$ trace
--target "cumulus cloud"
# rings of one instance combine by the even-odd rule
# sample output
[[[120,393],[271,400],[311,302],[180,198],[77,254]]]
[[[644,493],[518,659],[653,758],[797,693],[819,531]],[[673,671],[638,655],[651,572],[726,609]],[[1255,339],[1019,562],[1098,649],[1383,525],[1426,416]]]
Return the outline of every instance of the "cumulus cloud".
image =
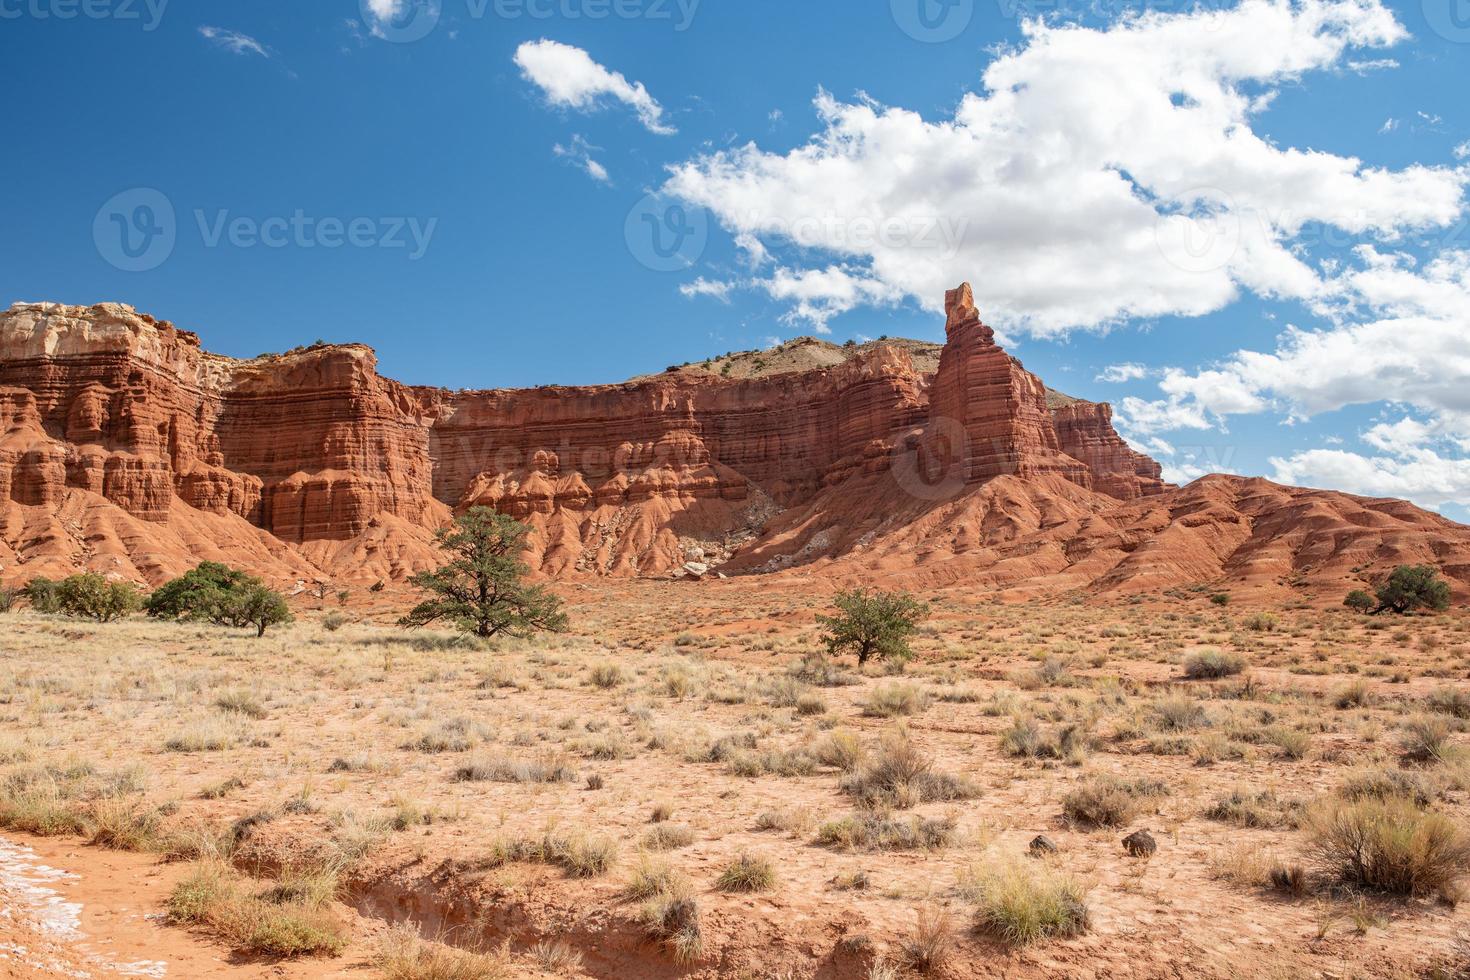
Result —
[[[1443,429],[1470,435],[1470,344],[1465,343],[1470,322],[1470,250],[1447,250],[1420,267],[1407,254],[1386,254],[1367,246],[1358,249],[1360,264],[1334,281],[1345,310],[1364,310],[1367,318],[1315,331],[1292,327],[1279,337],[1275,351],[1238,351],[1216,367],[1194,373],[1168,370],[1159,386],[1166,398],[1150,402],[1132,400],[1122,409],[1128,423],[1143,431],[1199,426],[1201,420],[1263,411],[1275,404],[1292,417],[1304,418],[1350,406],[1389,402],[1410,405],[1432,416]]]
[[[238,55],[256,55],[268,59],[272,57],[270,50],[258,40],[245,34],[217,27],[205,25],[199,28],[200,35],[222,49]]]
[[[1406,37],[1404,29],[1378,0],[1246,0],[1230,10],[1141,15],[1101,29],[1027,22],[1022,44],[992,61],[983,73],[983,92],[966,94],[951,117],[934,120],[862,97],[848,103],[820,91],[815,102],[822,126],[806,143],[784,154],[752,144],[701,155],[672,168],[665,191],[707,208],[730,233],[817,258],[819,272],[833,263],[878,286],[869,292],[883,303],[901,296],[937,312],[946,288],[971,279],[988,320],[1009,331],[1048,335],[1140,317],[1206,314],[1220,309],[1246,290],[1270,297],[1317,299],[1333,285],[1294,251],[1293,240],[1309,223],[1382,238],[1449,223],[1460,213],[1467,174],[1452,167],[1412,166],[1392,171],[1328,152],[1282,147],[1251,128],[1275,88],[1316,69],[1341,69],[1348,52],[1387,47]],[[956,241],[932,231],[946,219],[964,232]],[[856,222],[900,233],[855,235]]]
[[[1451,503],[1470,504],[1470,459],[1444,457],[1432,450],[1424,450],[1405,456],[1370,456],[1337,449],[1317,449],[1295,454],[1288,458],[1272,458],[1273,479],[1284,483],[1337,489],[1366,496],[1405,498],[1425,506],[1436,507]]]
[[[664,122],[664,109],[640,82],[631,82],[622,74],[608,69],[597,62],[583,49],[547,39],[523,43],[515,52],[514,61],[526,79],[539,87],[549,103],[556,106],[587,112],[601,108],[609,98],[634,110],[642,124],[651,132],[663,135],[673,134],[677,130]]]

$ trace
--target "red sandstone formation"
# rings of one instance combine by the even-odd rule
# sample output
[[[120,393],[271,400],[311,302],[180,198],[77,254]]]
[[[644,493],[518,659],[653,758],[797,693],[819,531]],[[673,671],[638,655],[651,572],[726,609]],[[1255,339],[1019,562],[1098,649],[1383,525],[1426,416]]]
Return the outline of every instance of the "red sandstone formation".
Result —
[[[618,385],[472,393],[409,387],[378,376],[373,351],[360,345],[319,346],[243,362],[204,353],[196,336],[120,305],[19,304],[0,316],[0,578],[10,582],[87,568],[154,583],[209,558],[246,566],[279,581],[319,578],[354,581],[401,578],[433,562],[432,533],[455,512],[480,503],[533,524],[531,564],[552,576],[665,575],[693,560],[731,574],[800,568],[829,576],[1051,591],[1072,588],[1134,591],[1203,582],[1339,586],[1401,560],[1431,560],[1459,581],[1470,581],[1470,530],[1406,505],[1216,476],[1181,490],[1163,484],[1159,465],[1129,448],[1112,427],[1110,407],[1058,397],[995,344],[966,284],[947,296],[947,338],[934,373],[932,353],[913,342],[816,351],[817,369],[732,379],[685,369]]]

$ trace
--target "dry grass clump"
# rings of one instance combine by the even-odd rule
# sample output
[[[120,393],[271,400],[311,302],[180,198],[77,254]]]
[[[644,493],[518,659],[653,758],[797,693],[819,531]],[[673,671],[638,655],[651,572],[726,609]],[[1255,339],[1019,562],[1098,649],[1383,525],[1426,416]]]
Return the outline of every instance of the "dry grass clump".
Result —
[[[968,779],[935,770],[933,760],[905,735],[886,736],[868,761],[840,781],[840,789],[865,807],[904,809],[926,802],[949,801],[972,798],[979,795],[979,788]]]
[[[1207,818],[1244,828],[1265,829],[1294,825],[1299,805],[1292,801],[1283,800],[1270,790],[1256,791],[1237,789],[1219,799],[1204,811]]]
[[[1449,740],[1452,734],[1452,726],[1442,715],[1421,715],[1406,722],[1402,730],[1400,742],[1405,757],[1413,761],[1426,763],[1447,761],[1449,754]]]
[[[648,830],[642,840],[642,846],[649,851],[669,851],[689,846],[694,842],[695,836],[694,831],[687,826],[680,824],[659,823]]]
[[[680,890],[687,892],[689,888],[688,879],[667,861],[647,854],[641,854],[624,889],[624,894],[629,898],[635,900],[643,900],[665,892]]]
[[[578,832],[561,833],[549,830],[539,836],[496,840],[486,861],[491,867],[514,863],[536,863],[560,866],[570,878],[594,878],[608,873],[616,864],[618,851],[617,844],[609,837]]]
[[[866,751],[857,735],[849,731],[838,730],[831,732],[811,746],[810,751],[819,764],[845,772],[849,772],[860,766],[866,755]]]
[[[773,750],[759,751],[742,751],[733,755],[727,762],[727,770],[731,775],[752,778],[768,775],[787,777],[811,776],[818,768],[818,760],[800,748],[786,751]]]
[[[1014,863],[978,877],[967,889],[977,904],[975,925],[978,930],[1012,946],[1024,946],[1046,939],[1073,937],[1086,933],[1090,926],[1090,914],[1087,902],[1088,886],[1078,879],[1043,865]]]
[[[199,927],[224,940],[242,953],[287,959],[315,955],[330,955],[340,952],[347,943],[347,930],[329,906],[336,887],[335,879],[324,874],[283,883],[253,895],[242,878],[221,861],[206,861],[198,863],[173,891],[168,903],[169,918],[172,923]]]
[[[227,692],[218,697],[214,703],[216,708],[228,712],[232,712],[254,720],[261,720],[268,716],[268,712],[255,695],[243,690]]]
[[[1226,653],[1218,650],[1201,650],[1187,657],[1184,662],[1183,669],[1185,678],[1190,680],[1217,679],[1236,675],[1242,673],[1246,665],[1244,659],[1240,655]]]
[[[685,967],[696,962],[703,956],[703,939],[698,906],[687,880],[672,878],[668,887],[649,896],[640,907],[639,918],[648,934],[659,941],[677,963]]]
[[[1458,879],[1470,869],[1470,838],[1451,817],[1422,809],[1410,800],[1399,798],[1353,800],[1329,799],[1310,809],[1302,822],[1315,856],[1324,870],[1348,884],[1397,894],[1419,896],[1449,893]]]
[[[1428,807],[1440,794],[1436,785],[1424,773],[1397,768],[1380,767],[1361,770],[1348,775],[1337,791],[1338,795],[1349,802],[1367,799],[1405,799],[1422,808]]]
[[[166,739],[163,746],[168,752],[195,753],[224,751],[234,747],[241,734],[238,716],[232,712],[216,716],[203,716],[190,721],[180,730]]]
[[[944,908],[926,904],[919,909],[914,933],[902,942],[900,947],[903,963],[910,969],[923,974],[941,973],[954,955],[957,937],[952,915]]]
[[[1138,816],[1150,801],[1169,794],[1169,788],[1162,782],[1147,779],[1127,780],[1108,775],[1092,777],[1063,797],[1063,812],[1067,820],[1074,824],[1086,827],[1116,827],[1125,825]]]
[[[507,950],[492,954],[478,953],[423,939],[413,927],[405,923],[392,927],[380,941],[374,963],[384,980],[508,980],[513,974]]]
[[[1046,729],[1031,717],[1018,717],[1013,720],[1011,727],[1002,733],[1000,741],[1002,751],[1011,756],[1023,758],[1064,761],[1078,766],[1085,760],[1091,746],[1091,738],[1085,727],[1078,723],[1067,723]]]
[[[762,892],[772,889],[776,883],[776,875],[773,863],[768,858],[744,852],[725,865],[716,881],[716,887],[723,891],[747,893]]]
[[[103,772],[86,763],[74,763],[63,766],[34,766],[11,771],[0,782],[0,828],[43,836],[88,835],[97,824],[98,814],[122,831],[124,821],[111,802],[141,792],[143,787],[139,773],[129,769]],[[139,839],[142,835],[138,828],[127,832],[128,839]]]
[[[460,782],[546,783],[571,782],[577,781],[577,773],[561,754],[549,753],[534,759],[519,759],[506,756],[486,756],[472,759],[454,769],[453,780]]]
[[[821,654],[812,653],[806,655],[798,662],[788,668],[788,674],[793,678],[805,684],[820,687],[831,687],[850,686],[859,683],[859,679],[854,675],[842,669],[835,661]]]
[[[863,811],[823,824],[817,832],[815,841],[820,845],[848,850],[884,851],[905,850],[939,850],[952,845],[957,838],[957,821],[955,817],[931,818],[912,816],[905,820],[881,812]]]
[[[1443,687],[1432,692],[1425,699],[1425,706],[1431,711],[1451,716],[1462,720],[1470,719],[1470,693],[1453,688]]]
[[[613,662],[602,662],[592,666],[589,671],[589,680],[595,687],[605,690],[615,689],[628,681],[627,675],[621,665]]]
[[[1157,725],[1167,731],[1186,731],[1208,724],[1208,716],[1204,705],[1186,693],[1175,693],[1165,695],[1155,700],[1150,709]]]
[[[927,710],[931,702],[930,695],[914,684],[902,682],[889,682],[875,686],[863,706],[863,714],[870,717],[889,718],[916,714]]]

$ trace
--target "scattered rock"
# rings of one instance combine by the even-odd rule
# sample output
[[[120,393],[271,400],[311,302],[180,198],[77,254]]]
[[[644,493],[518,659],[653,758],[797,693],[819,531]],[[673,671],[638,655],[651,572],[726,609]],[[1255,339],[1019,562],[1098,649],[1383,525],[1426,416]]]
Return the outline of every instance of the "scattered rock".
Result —
[[[1147,831],[1141,830],[1133,833],[1124,838],[1122,842],[1124,848],[1128,854],[1134,857],[1152,857],[1157,850],[1157,842]]]
[[[1059,848],[1050,838],[1045,835],[1039,835],[1030,842],[1029,851],[1032,856],[1039,857],[1057,853]]]

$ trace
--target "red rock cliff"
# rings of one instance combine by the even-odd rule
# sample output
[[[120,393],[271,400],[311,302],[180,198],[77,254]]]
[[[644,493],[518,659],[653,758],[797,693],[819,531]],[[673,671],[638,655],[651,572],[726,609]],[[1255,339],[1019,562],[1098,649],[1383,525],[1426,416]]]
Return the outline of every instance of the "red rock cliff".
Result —
[[[358,345],[315,347],[243,362],[203,353],[196,337],[124,306],[69,307],[21,303],[0,316],[0,499],[18,507],[7,529],[4,575],[25,564],[86,564],[103,554],[122,573],[155,578],[189,564],[224,537],[272,552],[294,546],[301,558],[361,576],[406,573],[432,559],[427,539],[453,510],[486,503],[537,526],[531,560],[546,573],[639,574],[668,572],[694,554],[721,561],[760,533],[771,515],[801,507],[853,479],[887,479],[895,458],[917,434],[931,455],[963,473],[960,489],[1003,476],[1056,476],[1126,501],[1164,491],[1156,464],[1126,449],[1103,405],[1052,413],[1043,384],[997,346],[966,285],[948,294],[947,340],[935,376],[919,372],[904,347],[879,347],[832,367],[738,381],[680,373],[620,385],[472,392],[411,387],[379,377],[372,351]],[[147,525],[168,527],[183,543],[136,562]]]

